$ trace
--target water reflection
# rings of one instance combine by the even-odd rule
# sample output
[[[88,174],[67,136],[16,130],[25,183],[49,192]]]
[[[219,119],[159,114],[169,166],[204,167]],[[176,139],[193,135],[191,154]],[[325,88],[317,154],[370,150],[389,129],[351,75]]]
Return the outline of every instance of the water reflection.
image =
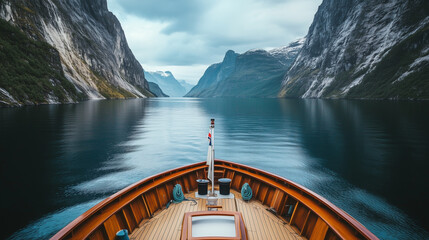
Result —
[[[7,109],[0,109],[0,117],[1,175],[0,188],[7,194],[0,199],[1,212],[8,217],[0,238],[3,238],[32,221],[50,212],[97,198],[97,195],[79,194],[75,192],[70,192],[69,186],[118,170],[120,164],[115,164],[111,166],[107,164],[118,143],[126,140],[130,133],[135,122],[143,118],[146,105],[149,104],[144,100],[131,100],[129,101],[90,101],[75,105],[56,105]],[[50,233],[48,229],[44,232]]]
[[[1,144],[6,161],[2,161],[2,187],[11,190],[11,196],[2,200],[2,206],[16,206],[28,204],[22,213],[26,219],[10,224],[13,230],[33,219],[38,219],[13,236],[18,239],[30,233],[42,239],[48,237],[98,201],[116,191],[143,178],[168,169],[204,160],[207,152],[207,135],[210,118],[216,118],[215,140],[216,148],[216,157],[246,164],[272,172],[302,184],[345,210],[383,239],[416,237],[429,238],[428,233],[419,226],[429,229],[426,218],[428,211],[424,204],[429,200],[426,191],[429,183],[427,174],[428,164],[429,129],[426,125],[429,120],[428,103],[410,102],[268,99],[200,99],[172,98],[159,99],[116,101],[96,101],[73,105],[1,110]],[[18,202],[28,200],[27,192],[38,196],[30,202]]]
[[[413,102],[336,101],[328,100],[305,100],[305,109],[299,116],[303,122],[301,135],[303,146],[312,157],[318,160],[314,167],[320,166],[328,168],[354,185],[378,196],[405,211],[424,226],[428,226],[427,215],[428,211],[424,204],[428,202],[429,177],[425,172],[429,167],[429,148],[429,135],[427,107],[427,103]]]
[[[333,100],[247,99],[207,99],[200,103],[207,113],[222,119],[217,136],[224,142],[218,143],[218,155],[273,172],[293,180],[313,190],[347,211],[382,238],[393,238],[406,239],[411,235],[423,237],[429,236],[418,225],[428,228],[427,209],[424,204],[428,202],[429,177],[426,172],[429,166],[429,137],[427,103],[415,102],[351,101]]]

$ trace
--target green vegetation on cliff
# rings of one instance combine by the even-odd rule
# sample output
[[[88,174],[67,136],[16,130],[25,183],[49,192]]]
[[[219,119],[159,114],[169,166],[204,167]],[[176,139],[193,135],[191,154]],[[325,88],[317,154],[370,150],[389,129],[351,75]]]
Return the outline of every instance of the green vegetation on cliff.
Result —
[[[13,98],[8,97],[2,90],[0,93],[0,105],[9,104],[15,105],[20,104],[40,104],[52,102],[71,102],[79,100],[83,97],[69,81],[64,76],[62,69],[58,52],[51,46],[44,42],[32,40],[17,28],[5,21],[0,19],[0,88],[8,92]]]
[[[367,75],[363,80],[361,84],[351,89],[347,97],[354,98],[391,99],[429,99],[429,61],[415,61],[426,58],[421,56],[423,51],[427,51],[427,47],[429,43],[429,24],[425,24],[427,25],[421,29],[393,47],[377,66],[374,71]],[[413,64],[415,70],[408,74]]]

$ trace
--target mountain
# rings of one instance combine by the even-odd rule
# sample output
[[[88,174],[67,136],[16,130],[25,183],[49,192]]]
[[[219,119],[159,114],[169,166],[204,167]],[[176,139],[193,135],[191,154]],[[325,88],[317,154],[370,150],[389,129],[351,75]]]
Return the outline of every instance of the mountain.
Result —
[[[228,50],[226,53],[224,58],[222,62],[214,64],[208,67],[198,82],[197,85],[192,88],[184,97],[197,97],[201,95],[203,91],[210,88],[215,86],[219,82],[227,78],[235,69],[235,62],[238,54],[231,50]]]
[[[178,80],[181,85],[185,88],[186,93],[190,91],[195,85],[189,83],[184,80]]]
[[[149,87],[150,92],[151,92],[157,97],[169,97],[169,96],[165,94],[159,86],[159,85],[153,82],[148,81]]]
[[[289,45],[277,48],[275,48],[269,51],[270,54],[281,62],[281,63],[290,67],[291,63],[294,61],[302,47],[305,41],[305,38],[301,38],[296,41],[289,44]]]
[[[75,102],[84,98],[76,89],[71,82],[66,79],[63,72],[58,52],[51,46],[45,42],[33,40],[28,37],[19,29],[13,26],[0,18],[0,106],[19,106],[24,104],[43,103],[70,102]]]
[[[178,82],[170,71],[157,71],[153,72],[145,71],[145,74],[146,78],[149,82],[153,82],[159,85],[163,92],[171,97],[181,97],[185,95],[186,93],[186,89]]]
[[[188,93],[184,96],[191,97],[276,97],[279,91],[283,77],[295,59],[305,39],[301,39],[284,47],[274,49],[269,51],[261,50],[251,50],[242,54],[238,54],[231,50],[226,53],[224,59],[221,63],[214,64],[208,67],[196,86]]]
[[[107,8],[106,0],[83,1],[79,0],[1,0],[0,5],[0,15],[2,28],[1,47],[5,49],[1,59],[0,101],[7,105],[75,102],[82,99],[117,98],[141,97],[154,96],[148,91],[149,87],[143,73],[143,69],[129,48],[124,33],[118,20]],[[19,44],[13,44],[17,40]]]
[[[309,29],[305,43],[295,62],[283,80],[280,97],[327,98],[358,98],[381,99],[429,99],[429,1],[425,0],[408,1],[404,0],[381,1],[361,0],[324,0],[320,6]]]

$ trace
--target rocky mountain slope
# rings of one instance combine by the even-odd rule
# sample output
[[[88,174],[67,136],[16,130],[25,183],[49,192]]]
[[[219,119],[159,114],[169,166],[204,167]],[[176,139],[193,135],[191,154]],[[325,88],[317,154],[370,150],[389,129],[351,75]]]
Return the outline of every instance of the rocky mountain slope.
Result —
[[[55,103],[56,102],[74,102],[84,97],[79,94],[73,84],[65,78],[62,69],[58,52],[51,46],[45,42],[33,40],[28,37],[21,31],[0,18],[0,106],[6,106],[13,105],[18,106],[24,104],[32,104],[32,101],[39,102]]]
[[[226,52],[223,62],[210,65],[206,70],[203,75],[198,82],[197,85],[192,88],[185,96],[188,97],[196,97],[201,96],[202,92],[205,90],[215,86],[219,82],[227,78],[235,69],[235,64],[238,54],[231,50]]]
[[[56,103],[65,102],[74,102],[80,99],[115,98],[141,97],[154,96],[148,91],[149,87],[144,75],[143,69],[130,50],[126,41],[124,33],[118,20],[107,8],[107,0],[93,0],[89,1],[73,0],[1,0],[0,5],[0,17],[22,31],[31,41],[47,43],[52,47],[45,56],[49,61],[51,66],[60,75],[54,78],[48,74],[39,78],[50,82],[59,91],[51,91],[45,87],[38,99],[31,97],[28,89],[22,88],[18,84],[0,85],[0,100],[7,104],[17,105],[22,104]],[[64,78],[73,85],[72,89],[65,83]],[[33,79],[32,85],[40,85],[37,81]],[[30,81],[21,76],[20,81]],[[20,59],[21,63],[32,59]]]
[[[276,97],[280,88],[283,77],[295,59],[302,46],[304,39],[301,39],[286,46],[269,51],[261,50],[251,50],[242,54],[238,54],[231,50],[226,53],[223,62],[211,65],[206,71],[195,87],[188,93],[184,96],[191,97]]]
[[[159,86],[159,85],[153,82],[148,81],[149,86],[149,90],[157,97],[169,97],[169,96],[165,94]]]
[[[187,93],[196,85],[191,84],[184,80],[178,80],[181,85],[185,88],[186,93]]]
[[[408,1],[404,0],[381,1],[359,0],[324,0],[320,6],[311,25],[304,45],[295,62],[285,77],[279,97],[327,98],[360,98],[383,99],[429,99],[429,2],[425,0]]]
[[[186,94],[186,90],[176,79],[173,74],[169,71],[157,71],[153,72],[145,71],[145,75],[147,80],[150,82],[156,83],[162,90],[165,94],[171,97],[181,97],[185,95]]]

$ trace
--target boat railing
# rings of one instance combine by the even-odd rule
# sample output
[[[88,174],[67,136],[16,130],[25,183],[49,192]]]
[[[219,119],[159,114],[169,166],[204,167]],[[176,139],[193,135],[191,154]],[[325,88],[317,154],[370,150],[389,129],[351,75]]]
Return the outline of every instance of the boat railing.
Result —
[[[150,218],[155,212],[165,207],[172,197],[172,191],[175,184],[182,184],[184,192],[189,192],[197,188],[196,178],[206,178],[203,176],[206,166],[202,163],[196,163],[164,172],[144,179],[126,188],[107,198],[93,207],[70,223],[51,238],[52,239],[115,239],[115,233],[121,229],[126,229],[131,232],[143,221]]]
[[[216,160],[215,168],[226,169],[224,177],[232,179],[231,188],[240,191],[241,187],[244,183],[248,183],[251,187],[254,194],[254,198],[268,206],[270,210],[289,224],[301,235],[309,238],[315,234],[320,235],[321,239],[379,239],[354,218],[324,198],[308,189],[300,185],[280,176],[255,168],[237,163],[221,160]]]
[[[231,188],[240,191],[243,184],[247,182],[251,187],[254,194],[252,198],[266,205],[268,209],[293,227],[297,233],[309,239],[315,237],[319,239],[379,239],[359,222],[324,198],[300,185],[271,173],[244,165],[223,160],[215,159],[215,171],[223,177],[231,178]],[[179,183],[186,194],[197,189],[196,179],[207,178],[207,166],[205,161],[169,170],[144,179],[122,190],[99,203],[69,224],[50,239],[114,239],[117,232],[122,229],[127,229],[130,233],[143,222],[147,221],[158,211],[164,208],[171,199],[174,186]]]

